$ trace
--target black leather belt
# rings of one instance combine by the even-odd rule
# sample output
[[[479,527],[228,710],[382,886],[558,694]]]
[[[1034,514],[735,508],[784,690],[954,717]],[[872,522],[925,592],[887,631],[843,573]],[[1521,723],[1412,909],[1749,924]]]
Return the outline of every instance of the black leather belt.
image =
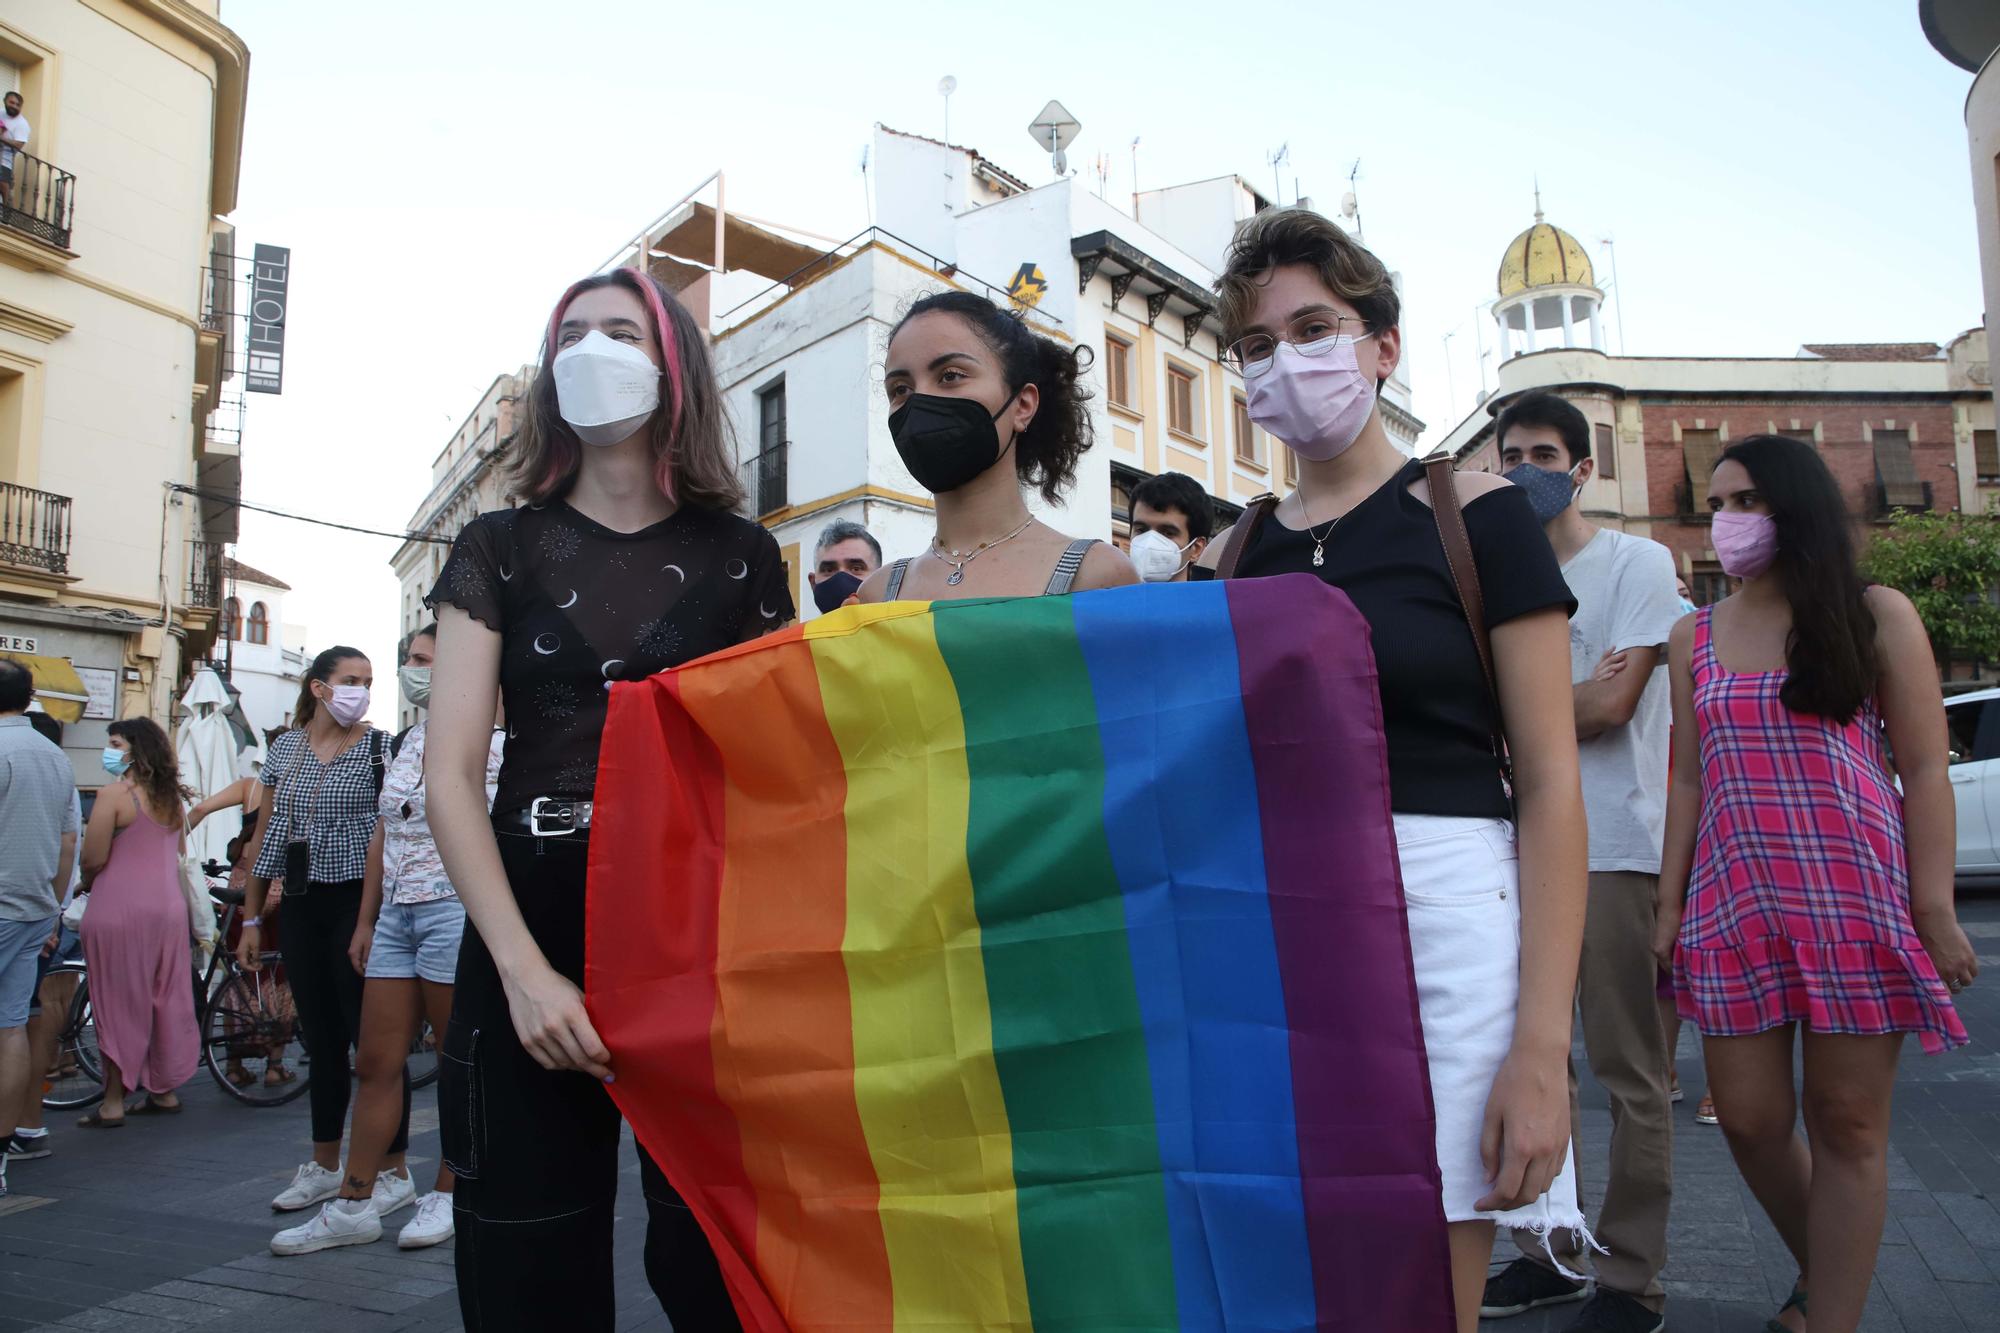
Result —
[[[567,837],[587,832],[592,824],[593,802],[544,797],[538,797],[533,800],[528,808],[495,816],[493,822],[499,831],[541,838]]]

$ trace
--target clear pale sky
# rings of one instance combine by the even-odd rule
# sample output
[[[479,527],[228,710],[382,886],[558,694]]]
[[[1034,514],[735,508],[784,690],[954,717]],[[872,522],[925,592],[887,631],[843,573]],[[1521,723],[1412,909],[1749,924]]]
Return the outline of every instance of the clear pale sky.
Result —
[[[1806,341],[1948,340],[1982,318],[1962,105],[1970,80],[1924,42],[1913,0],[1695,0],[1670,7],[1586,4],[1313,5],[881,4],[613,2],[224,0],[223,16],[252,50],[238,245],[281,243],[294,251],[285,394],[252,397],[244,440],[246,499],[367,526],[401,530],[428,489],[430,463],[493,377],[529,358],[553,297],[719,165],[732,209],[841,237],[867,225],[859,156],[875,122],[938,137],[945,127],[939,77],[956,75],[950,134],[1036,185],[1051,171],[1024,128],[1051,96],[1084,124],[1069,162],[1092,182],[1098,152],[1111,154],[1110,199],[1130,198],[1134,135],[1143,189],[1236,171],[1270,191],[1269,152],[1289,143],[1282,189],[1336,207],[1355,158],[1366,241],[1405,276],[1405,340],[1418,411],[1436,440],[1473,406],[1475,306],[1491,297],[1500,250],[1531,218],[1537,176],[1548,219],[1584,240],[1609,287],[1603,236],[1614,235],[1632,353],[1788,355]],[[308,648],[352,642],[376,658],[379,721],[392,717],[397,586],[387,561],[396,543],[245,514],[239,557],[292,583],[285,618],[308,626]],[[1605,320],[1616,351],[1617,292]]]

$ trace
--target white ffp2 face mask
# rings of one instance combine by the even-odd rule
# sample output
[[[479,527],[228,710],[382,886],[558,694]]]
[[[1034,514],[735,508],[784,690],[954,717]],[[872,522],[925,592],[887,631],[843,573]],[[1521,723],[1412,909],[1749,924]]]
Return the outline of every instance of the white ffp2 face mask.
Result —
[[[585,444],[599,446],[615,445],[631,436],[659,407],[661,370],[638,348],[614,340],[594,329],[576,343],[558,352],[552,365],[560,415]]]
[[[1158,532],[1148,531],[1135,536],[1131,541],[1129,555],[1136,571],[1144,582],[1164,582],[1173,580],[1180,572],[1185,562],[1186,547],[1176,547],[1171,540]]]

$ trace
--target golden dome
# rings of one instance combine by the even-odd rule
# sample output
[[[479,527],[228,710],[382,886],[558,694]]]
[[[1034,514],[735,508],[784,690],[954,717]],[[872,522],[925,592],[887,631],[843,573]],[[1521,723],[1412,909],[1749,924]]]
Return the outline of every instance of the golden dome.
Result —
[[[1595,286],[1593,269],[1586,251],[1572,235],[1544,221],[1538,205],[1534,224],[1514,238],[1503,253],[1497,276],[1497,293],[1503,298],[1534,288],[1549,286]]]

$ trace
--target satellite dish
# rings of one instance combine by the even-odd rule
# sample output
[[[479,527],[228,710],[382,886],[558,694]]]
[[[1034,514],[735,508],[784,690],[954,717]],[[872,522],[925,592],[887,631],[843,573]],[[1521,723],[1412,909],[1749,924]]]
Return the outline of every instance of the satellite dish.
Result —
[[[939,81],[938,90],[942,96],[949,97],[957,90],[958,82],[954,76],[946,75]]]
[[[1349,218],[1355,217],[1358,211],[1358,201],[1355,193],[1351,190],[1343,193],[1340,208],[1342,216]]]
[[[1066,149],[1083,127],[1058,101],[1052,99],[1028,126],[1032,138],[1051,153],[1053,167],[1059,177],[1067,171]]]

